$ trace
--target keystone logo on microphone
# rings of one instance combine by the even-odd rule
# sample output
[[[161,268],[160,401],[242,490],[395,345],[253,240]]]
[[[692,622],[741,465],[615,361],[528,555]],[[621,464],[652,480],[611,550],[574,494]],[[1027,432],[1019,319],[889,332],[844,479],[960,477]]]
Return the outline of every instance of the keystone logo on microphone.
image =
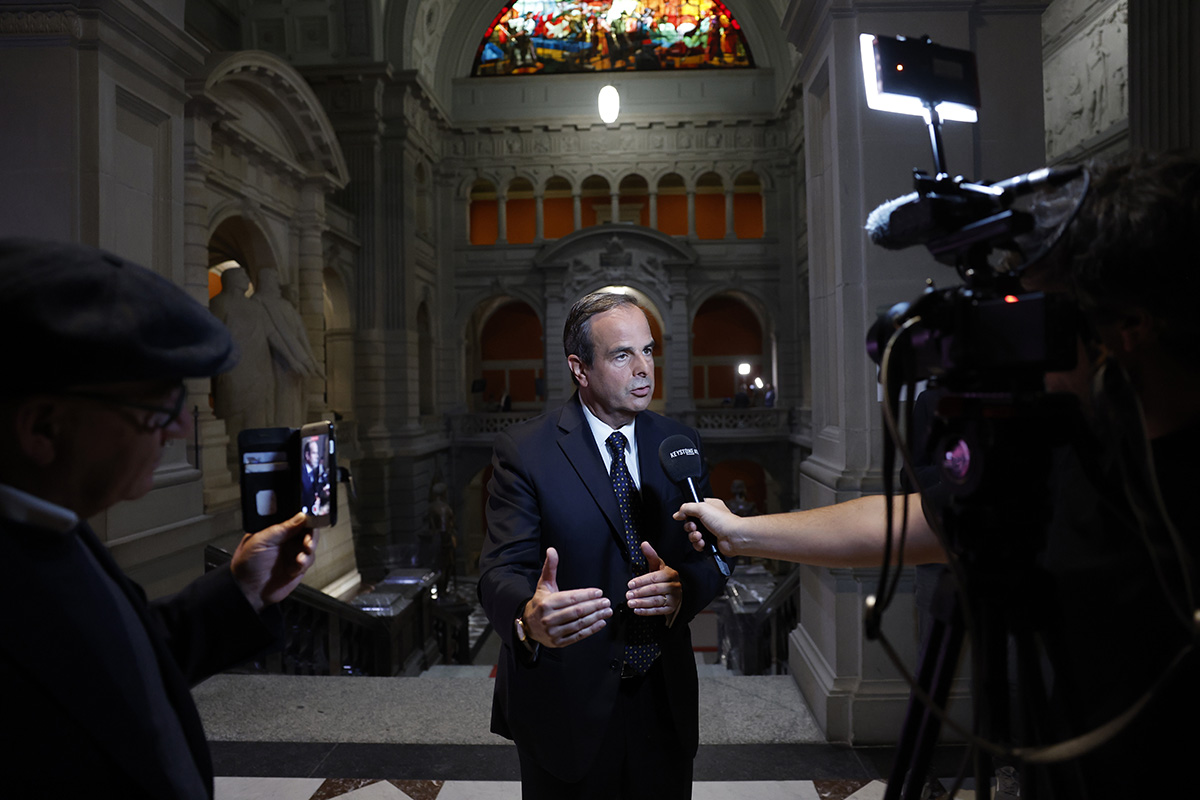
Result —
[[[699,456],[699,450],[691,447],[675,450],[669,453],[669,457],[672,459],[682,455],[695,456]]]

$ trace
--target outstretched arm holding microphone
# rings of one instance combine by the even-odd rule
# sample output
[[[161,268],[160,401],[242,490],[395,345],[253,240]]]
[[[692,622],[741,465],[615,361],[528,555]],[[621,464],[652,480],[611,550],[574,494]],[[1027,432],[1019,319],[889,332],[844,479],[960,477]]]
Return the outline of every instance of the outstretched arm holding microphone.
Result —
[[[719,498],[707,498],[701,503],[685,503],[674,517],[683,522],[695,549],[705,552],[708,548],[697,522],[716,538],[718,551],[727,556],[760,557],[828,567],[863,567],[879,565],[887,532],[885,498],[879,494],[811,510],[745,517],[734,515]],[[946,561],[945,553],[923,514],[919,494],[909,497],[906,540],[902,559],[907,563],[930,563]]]

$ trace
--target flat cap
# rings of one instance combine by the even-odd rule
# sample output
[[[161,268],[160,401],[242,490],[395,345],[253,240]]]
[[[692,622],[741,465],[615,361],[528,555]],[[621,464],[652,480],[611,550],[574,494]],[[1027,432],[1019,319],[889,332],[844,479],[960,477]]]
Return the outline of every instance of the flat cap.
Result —
[[[10,346],[3,363],[4,388],[10,391],[54,389],[77,385],[157,379],[211,376],[232,368],[238,356],[229,331],[210,311],[172,282],[150,270],[112,254],[85,245],[20,238],[4,238],[0,240],[0,339]]]

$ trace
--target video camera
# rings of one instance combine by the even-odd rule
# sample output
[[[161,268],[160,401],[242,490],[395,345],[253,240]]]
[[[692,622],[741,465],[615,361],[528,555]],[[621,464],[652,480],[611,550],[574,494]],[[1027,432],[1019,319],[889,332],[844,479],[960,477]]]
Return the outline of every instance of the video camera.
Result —
[[[914,169],[914,192],[878,206],[865,224],[871,241],[890,250],[924,244],[937,261],[955,268],[964,284],[940,291],[931,285],[913,302],[899,303],[882,315],[867,335],[867,352],[878,365],[895,333],[906,329],[914,359],[911,371],[916,381],[936,376],[942,384],[958,390],[1039,384],[1044,372],[1069,369],[1075,365],[1078,322],[1074,304],[1060,296],[1027,291],[1020,285],[1023,271],[1046,255],[1073,216],[1079,202],[1060,204],[1061,208],[1037,217],[1020,203],[1033,195],[1060,188],[1070,197],[1083,198],[1085,178],[1081,169],[1041,169],[995,183],[970,182],[947,174],[940,129],[942,119],[974,121],[979,94],[973,53],[935,45],[926,37],[914,39],[863,34],[860,41],[869,106],[926,117],[937,173],[932,175]]]
[[[945,494],[931,520],[950,561],[937,592],[954,600],[934,604],[952,610],[937,618],[923,645],[922,661],[887,797],[919,797],[942,710],[966,628],[972,631],[977,735],[1010,743],[1005,644],[1009,633],[1026,642],[1032,614],[1030,596],[1016,598],[1013,587],[1027,586],[1035,558],[1043,544],[1051,510],[1046,502],[1012,502],[1019,485],[1041,485],[1049,476],[1051,445],[1065,440],[1076,398],[1044,391],[1045,374],[1076,366],[1081,317],[1073,300],[1062,294],[1031,291],[1021,283],[1026,270],[1045,259],[1075,216],[1088,187],[1083,169],[1039,170],[994,183],[970,182],[947,172],[940,130],[942,119],[975,121],[979,94],[973,53],[938,46],[928,39],[863,35],[860,40],[868,104],[872,108],[922,115],[928,124],[936,171],[933,176],[914,169],[914,191],[873,210],[865,226],[872,242],[891,250],[923,244],[938,262],[954,267],[962,284],[939,290],[930,280],[920,297],[894,305],[869,329],[866,351],[879,366],[885,391],[884,418],[889,430],[882,473],[890,520],[896,456],[900,453],[914,490],[920,488],[912,451],[912,408],[919,380],[939,389],[935,420],[919,454],[937,466]],[[877,593],[868,604],[867,634],[882,639],[879,619],[895,591],[900,572],[891,562],[891,530]],[[909,399],[907,435],[901,437],[895,413],[906,390]],[[988,768],[983,760],[976,764],[976,781],[987,780]],[[989,744],[974,736],[977,747]]]

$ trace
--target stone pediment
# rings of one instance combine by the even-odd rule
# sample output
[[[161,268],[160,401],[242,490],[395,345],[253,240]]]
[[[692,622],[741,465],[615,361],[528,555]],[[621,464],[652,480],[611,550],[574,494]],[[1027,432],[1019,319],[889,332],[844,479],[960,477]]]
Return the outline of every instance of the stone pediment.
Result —
[[[600,225],[581,230],[548,244],[535,256],[534,263],[540,269],[565,269],[562,284],[565,296],[576,296],[604,285],[632,285],[663,298],[669,298],[670,266],[688,267],[696,263],[698,254],[686,243],[653,230],[637,226]]]

